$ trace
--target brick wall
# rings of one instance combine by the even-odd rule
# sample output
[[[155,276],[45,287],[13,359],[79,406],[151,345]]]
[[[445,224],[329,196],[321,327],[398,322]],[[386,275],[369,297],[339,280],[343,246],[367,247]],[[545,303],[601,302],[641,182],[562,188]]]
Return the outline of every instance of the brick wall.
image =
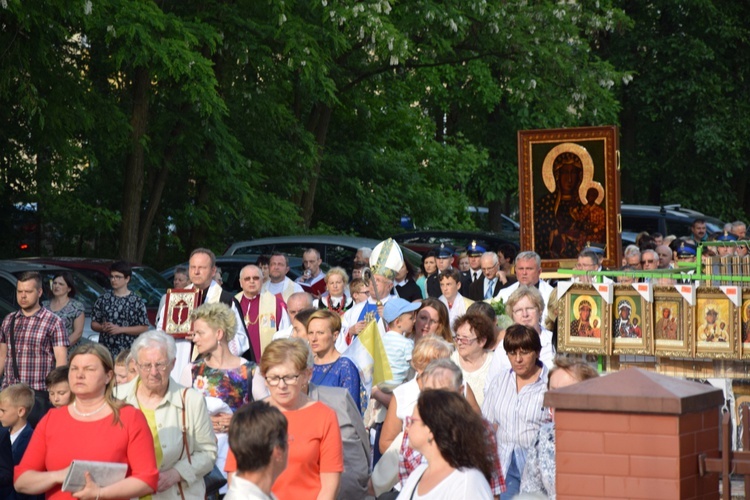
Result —
[[[559,409],[555,412],[557,468],[556,490],[559,499],[592,498],[697,499],[718,498],[718,475],[710,474],[702,478],[698,476],[698,453],[719,449],[719,415],[717,407],[702,412],[679,415],[637,414],[566,410]]]

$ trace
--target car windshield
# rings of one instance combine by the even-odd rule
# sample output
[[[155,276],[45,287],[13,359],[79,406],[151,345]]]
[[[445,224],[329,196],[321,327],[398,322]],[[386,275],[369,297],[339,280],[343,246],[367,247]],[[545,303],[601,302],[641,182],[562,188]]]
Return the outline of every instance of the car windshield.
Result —
[[[169,282],[154,270],[147,267],[133,267],[131,279],[129,284],[129,288],[146,302],[146,307],[158,307],[162,296],[166,293],[166,289],[170,287]]]
[[[50,285],[55,275],[59,272],[69,272],[73,278],[77,293],[75,298],[84,304],[86,312],[90,313],[98,297],[104,293],[104,289],[88,278],[77,272],[66,269],[64,270],[47,269],[39,271],[42,276],[44,296],[45,299],[51,297]],[[25,271],[17,271],[13,273],[17,278],[24,274]]]

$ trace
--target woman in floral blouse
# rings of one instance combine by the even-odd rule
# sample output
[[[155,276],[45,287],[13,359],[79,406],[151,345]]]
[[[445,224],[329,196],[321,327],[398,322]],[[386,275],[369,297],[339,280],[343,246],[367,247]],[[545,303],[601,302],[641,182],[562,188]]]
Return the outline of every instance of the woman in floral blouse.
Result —
[[[204,304],[195,310],[190,317],[193,322],[193,343],[200,356],[193,364],[186,367],[181,378],[182,385],[195,388],[205,396],[212,422],[218,441],[217,467],[223,471],[228,449],[228,437],[227,432],[232,414],[245,404],[252,400],[252,379],[257,365],[231,353],[228,342],[235,336],[236,326],[235,313],[223,303]]]

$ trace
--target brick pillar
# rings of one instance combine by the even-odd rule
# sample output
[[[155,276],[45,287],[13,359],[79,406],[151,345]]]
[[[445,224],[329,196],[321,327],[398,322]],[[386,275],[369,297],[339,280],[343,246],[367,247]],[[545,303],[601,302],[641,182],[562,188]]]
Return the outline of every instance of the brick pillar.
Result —
[[[556,445],[556,490],[558,499],[589,498],[697,499],[719,499],[718,474],[698,475],[698,454],[719,449],[719,409],[724,400],[722,391],[707,385],[677,379],[633,368],[546,393],[544,405],[555,408]]]

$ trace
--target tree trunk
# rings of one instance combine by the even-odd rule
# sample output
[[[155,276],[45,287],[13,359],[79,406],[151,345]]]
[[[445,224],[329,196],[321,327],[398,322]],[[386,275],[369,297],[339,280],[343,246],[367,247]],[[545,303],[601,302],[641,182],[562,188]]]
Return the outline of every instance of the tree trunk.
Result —
[[[147,248],[148,239],[154,220],[159,208],[161,199],[169,176],[169,167],[178,149],[176,142],[172,142],[165,152],[162,159],[162,167],[151,182],[150,191],[145,212],[139,228],[139,238],[137,252],[138,262],[142,262]],[[179,121],[172,130],[170,135],[174,141],[183,133],[185,127],[183,121]],[[187,103],[180,107],[182,112],[187,112],[188,108]]]
[[[500,198],[489,202],[488,203],[488,222],[489,228],[479,228],[483,230],[488,229],[492,232],[499,232],[502,230],[502,226],[503,202]]]
[[[319,103],[313,108],[307,130],[315,135],[318,151],[317,158],[307,186],[307,190],[303,193],[301,205],[304,228],[308,229],[310,227],[314,210],[314,204],[318,178],[320,175],[323,153],[333,108],[325,104]]]
[[[133,108],[130,122],[131,126],[131,148],[125,168],[122,209],[122,218],[119,249],[120,257],[125,260],[139,262],[138,247],[138,242],[144,182],[145,160],[145,149],[142,142],[146,132],[148,121],[150,80],[149,71],[143,67],[137,67],[134,72],[132,93],[133,101]]]

